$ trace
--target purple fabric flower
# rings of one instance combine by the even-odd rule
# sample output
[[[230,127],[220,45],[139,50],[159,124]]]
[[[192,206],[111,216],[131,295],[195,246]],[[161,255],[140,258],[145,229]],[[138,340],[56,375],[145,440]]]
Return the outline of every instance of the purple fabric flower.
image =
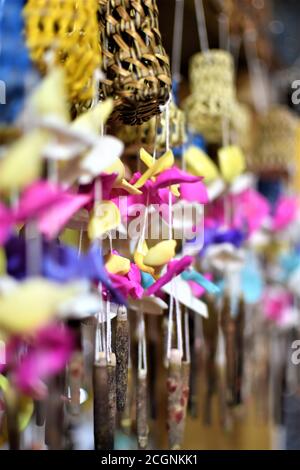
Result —
[[[73,247],[55,242],[49,242],[42,240],[42,249],[41,274],[51,280],[59,282],[67,282],[78,279],[87,279],[98,284],[100,281],[109,292],[113,301],[119,304],[124,304],[126,303],[123,297],[113,285],[104,266],[103,258],[101,250],[97,242],[93,243],[87,253],[78,257],[78,251]],[[12,236],[5,245],[5,250],[7,261],[7,273],[12,276],[20,280],[26,278],[26,243],[24,238],[20,237]]]

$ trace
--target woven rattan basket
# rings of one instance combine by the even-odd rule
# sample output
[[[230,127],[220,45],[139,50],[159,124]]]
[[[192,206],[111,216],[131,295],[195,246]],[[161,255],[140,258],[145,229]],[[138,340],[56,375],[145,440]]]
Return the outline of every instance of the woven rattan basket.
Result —
[[[165,149],[166,143],[166,123],[165,114],[164,112],[160,118],[154,117],[141,125],[132,126],[126,125],[120,125],[115,134],[128,146],[143,146],[151,151],[155,148],[160,151]],[[169,122],[169,131],[170,147],[176,147],[181,145],[186,141],[185,124],[185,117],[183,112],[176,106],[174,102],[171,101],[169,115],[170,115]]]
[[[46,71],[48,64],[48,56],[52,55],[49,60],[64,66],[70,98],[75,103],[83,103],[92,99],[95,92],[94,73],[101,64],[101,54],[99,40],[99,28],[97,18],[98,0],[28,0],[24,8],[26,40],[32,58],[42,72]]]
[[[185,100],[185,107],[188,125],[192,130],[200,133],[208,142],[215,143],[219,143],[222,139],[222,123],[223,119],[232,120],[232,114],[236,103],[233,60],[231,55],[225,51],[217,50],[211,50],[206,53],[199,53],[192,57],[190,65],[190,75],[191,95]]]
[[[165,104],[169,97],[171,83],[169,61],[162,44],[158,21],[158,8],[155,0],[99,0],[100,35],[103,58],[103,69],[107,77],[100,85],[100,97],[114,96],[115,100],[115,116],[127,125],[141,124],[160,112],[160,105]]]
[[[255,145],[248,162],[248,166],[254,171],[259,174],[286,173],[292,170],[295,164],[296,150],[296,137],[299,124],[298,118],[288,109],[282,106],[277,106],[269,110],[269,112],[259,118],[257,136]]]

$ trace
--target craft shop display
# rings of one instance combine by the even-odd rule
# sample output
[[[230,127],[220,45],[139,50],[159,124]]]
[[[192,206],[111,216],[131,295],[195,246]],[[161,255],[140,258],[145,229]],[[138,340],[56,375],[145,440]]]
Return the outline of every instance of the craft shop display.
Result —
[[[220,49],[209,49],[205,13],[208,7],[200,0],[174,2],[174,22],[159,16],[161,0],[0,0],[0,429],[0,450],[109,450],[160,450],[277,447],[269,436],[279,439],[285,426],[287,449],[299,446],[294,432],[298,431],[300,377],[298,366],[300,254],[299,199],[292,176],[298,169],[299,120],[290,110],[270,100],[263,88],[245,104],[238,95],[240,69],[249,79],[252,93],[263,74],[255,54],[247,56],[247,69],[227,48],[238,25],[229,24],[239,3],[232,10],[214,2],[214,10],[229,18],[214,17]],[[184,15],[194,13],[201,51],[191,56],[189,72],[182,59],[185,40]],[[172,37],[172,67],[161,38]],[[242,11],[237,30],[247,36]],[[274,86],[271,75],[264,74],[267,85]]]

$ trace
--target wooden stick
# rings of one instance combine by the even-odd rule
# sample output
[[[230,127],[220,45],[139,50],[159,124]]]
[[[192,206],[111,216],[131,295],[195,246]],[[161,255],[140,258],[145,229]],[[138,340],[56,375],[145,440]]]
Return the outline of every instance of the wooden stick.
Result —
[[[182,447],[184,438],[185,426],[186,424],[187,408],[189,396],[189,386],[191,366],[190,362],[186,361],[182,361],[181,370],[182,389],[181,390],[181,404],[183,411],[183,417],[181,421],[178,426],[179,428],[179,441],[180,447]]]
[[[216,391],[217,380],[216,361],[216,356],[218,340],[218,313],[216,310],[214,300],[209,296],[205,298],[209,311],[209,315],[208,319],[203,319],[203,332],[205,344],[205,370],[207,386],[204,410],[204,421],[207,425],[211,424],[211,414],[212,398]]]
[[[131,431],[132,421],[131,414],[133,402],[133,378],[132,367],[129,360],[128,376],[126,400],[124,411],[122,413],[120,423],[121,427],[123,431],[126,435],[130,435]]]
[[[148,411],[147,388],[147,372],[144,370],[139,370],[137,378],[137,388],[136,409],[137,431],[137,436],[139,449],[146,449],[148,444],[148,435],[149,431],[148,424]]]
[[[9,391],[5,395],[5,408],[7,419],[8,441],[10,450],[20,450],[20,434],[18,425],[19,403],[19,397],[17,392],[11,387],[9,387]]]
[[[236,318],[236,346],[237,356],[236,377],[235,384],[236,388],[235,395],[235,400],[237,405],[242,404],[243,400],[242,393],[243,378],[244,368],[244,339],[245,317],[245,303],[243,298],[240,298],[239,305],[238,314]]]
[[[108,372],[105,352],[100,352],[97,360],[94,364],[93,373],[94,406],[94,436],[95,450],[109,450],[109,415],[108,392]]]
[[[129,324],[127,316],[127,311],[125,307],[120,307],[118,311],[116,327],[116,339],[115,343],[116,363],[116,388],[117,406],[117,410],[121,412],[125,409],[128,378],[129,343]]]
[[[230,304],[230,300],[228,296],[225,296],[223,306],[221,312],[221,326],[223,333],[225,341],[226,361],[226,394],[227,404],[232,406],[234,404],[235,394],[236,365],[236,346],[235,341],[236,329],[235,322],[231,315]]]
[[[107,366],[108,374],[108,410],[109,414],[108,419],[109,423],[108,438],[110,449],[113,450],[114,448],[114,441],[116,422],[116,357],[114,353],[111,353],[110,357],[110,361]]]
[[[65,391],[65,371],[52,379],[48,387],[49,391],[49,394],[47,402],[45,430],[45,441],[50,450],[61,450],[64,446],[64,432],[65,428],[64,415],[64,406],[62,398]]]
[[[181,364],[181,352],[176,349],[171,349],[169,363],[167,384],[168,402],[168,428],[169,446],[171,450],[180,449],[181,441],[181,434],[182,422],[184,418],[184,411],[181,400],[182,396],[182,387]]]

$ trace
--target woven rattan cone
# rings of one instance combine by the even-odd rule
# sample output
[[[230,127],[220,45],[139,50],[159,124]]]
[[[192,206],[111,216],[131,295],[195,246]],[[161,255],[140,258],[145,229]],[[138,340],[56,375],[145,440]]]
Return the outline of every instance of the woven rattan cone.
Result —
[[[169,97],[171,83],[169,61],[162,44],[158,21],[158,8],[155,0],[99,0],[100,39],[103,56],[103,69],[107,77],[100,85],[100,97],[114,96],[115,100],[115,111],[114,115],[127,125],[141,124],[160,112],[160,105],[165,104]]]

